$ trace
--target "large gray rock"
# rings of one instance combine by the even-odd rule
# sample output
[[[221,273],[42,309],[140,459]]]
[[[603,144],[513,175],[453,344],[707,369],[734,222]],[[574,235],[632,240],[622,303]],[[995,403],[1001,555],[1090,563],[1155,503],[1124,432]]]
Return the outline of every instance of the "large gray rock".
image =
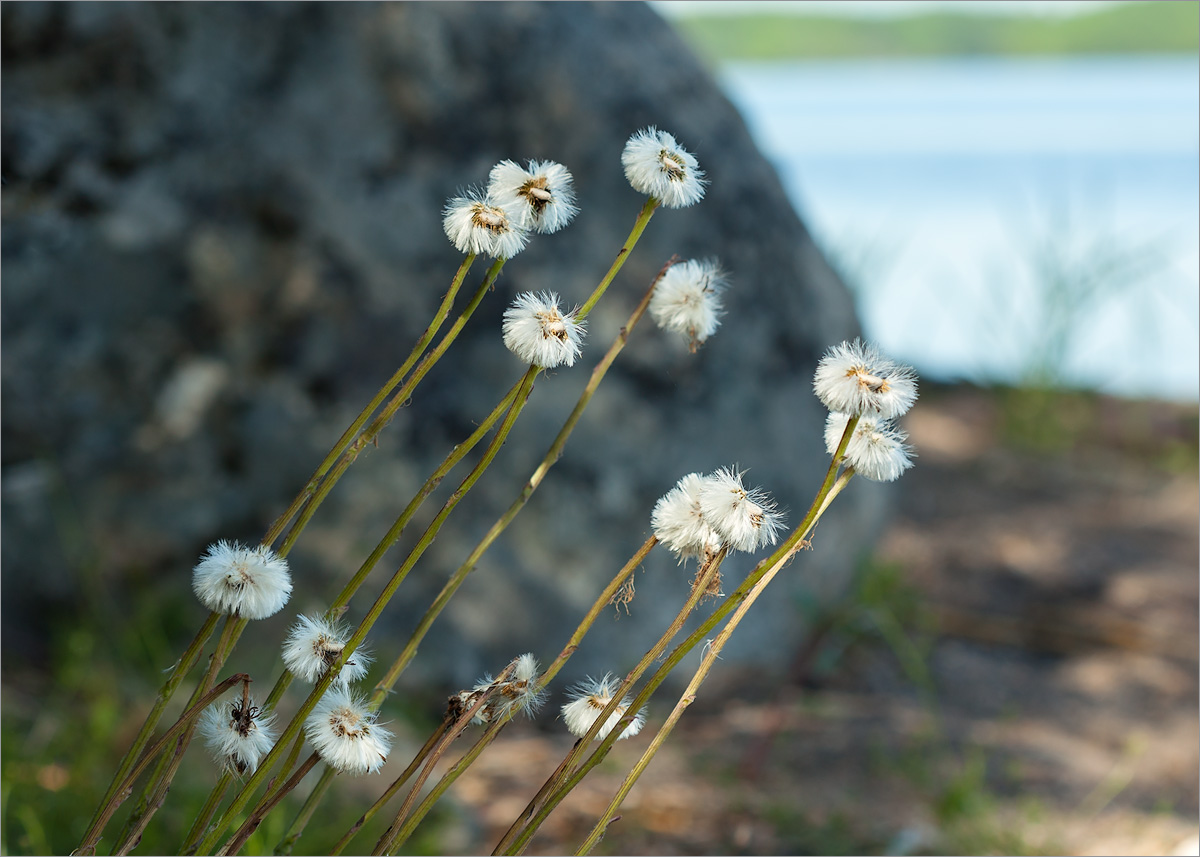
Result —
[[[652,277],[669,256],[717,256],[733,276],[725,325],[697,355],[648,322],[637,330],[543,488],[477,569],[426,641],[405,682],[454,689],[526,649],[550,660],[601,587],[648,535],[651,506],[686,472],[739,463],[799,519],[824,471],[822,409],[810,391],[811,372],[824,348],[858,332],[851,300],[818,251],[737,113],[669,26],[641,3],[164,4],[16,4],[3,5],[3,529],[5,653],[36,643],[44,612],[104,590],[108,602],[136,589],[186,603],[189,626],[204,613],[189,595],[190,568],[206,544],[221,537],[255,541],[291,498],[342,430],[411,348],[461,260],[441,231],[441,207],[460,187],[481,183],[498,159],[552,158],[572,168],[582,213],[565,232],[539,237],[510,264],[461,341],[327,501],[292,555],[297,585],[291,606],[247,637],[269,653],[294,612],[319,608],[341,587],[449,446],[461,440],[524,369],[502,346],[498,318],[517,290],[550,289],[581,302],[609,265],[643,201],[624,180],[618,157],[629,134],[649,124],[668,130],[697,155],[711,182],[705,201],[687,210],[661,210],[592,320],[584,362],[541,378],[524,417],[496,462],[407,581],[371,644],[386,662],[449,575],[515,494],[552,439],[590,372]],[[789,568],[734,639],[724,663],[775,669],[788,660],[803,631],[801,601],[839,590],[879,526],[886,490],[855,484],[819,529],[816,547]],[[563,678],[631,667],[683,601],[690,573],[660,550],[638,574],[631,617],[601,619]],[[464,471],[451,477],[375,574],[388,575]],[[754,561],[737,556],[725,565],[727,591]],[[360,595],[349,613],[357,621],[369,603]],[[463,291],[473,291],[485,268],[478,264]]]

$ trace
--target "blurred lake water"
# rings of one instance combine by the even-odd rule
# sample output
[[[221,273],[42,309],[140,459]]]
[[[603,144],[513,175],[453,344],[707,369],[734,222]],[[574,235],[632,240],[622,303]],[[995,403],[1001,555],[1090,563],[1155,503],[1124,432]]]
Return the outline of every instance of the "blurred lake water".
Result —
[[[1063,384],[1117,394],[1197,401],[1200,376],[1200,63],[1196,56],[1008,59],[1007,58],[726,64],[718,77],[780,175],[800,213],[857,295],[865,333],[891,355],[935,378],[1019,382],[1041,367]]]

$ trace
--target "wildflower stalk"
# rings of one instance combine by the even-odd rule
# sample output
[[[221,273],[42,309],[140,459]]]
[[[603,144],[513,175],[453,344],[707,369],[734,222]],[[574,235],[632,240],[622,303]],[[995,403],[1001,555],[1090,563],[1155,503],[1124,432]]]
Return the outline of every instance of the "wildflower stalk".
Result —
[[[352,457],[341,456],[355,439],[362,426],[408,372],[440,328],[474,259],[470,253],[460,266],[437,312],[407,359],[345,432],[290,507],[272,524],[261,543],[269,546],[279,537],[287,523],[303,508],[303,515],[293,526],[278,555],[286,556],[305,525],[329,491],[361,450],[387,423],[419,382],[455,339],[500,273],[504,260],[496,260],[476,294],[433,354],[425,360],[389,405],[385,418],[374,421],[366,436],[359,437]],[[94,823],[112,797],[115,786],[129,769],[148,739],[179,683],[193,665],[216,622],[217,614],[213,612],[182,657],[160,692],[155,704],[137,737],[122,761],[89,826]],[[340,469],[331,477],[321,480],[340,456]]]
[[[589,854],[602,837],[624,799],[662,745],[684,712],[694,701],[699,688],[707,676],[731,635],[757,598],[780,570],[789,562],[794,554],[805,542],[800,541],[793,550],[776,561],[754,586],[715,639],[709,644],[695,673],[676,705],[656,734],[643,754],[620,785],[612,800],[576,853],[577,857]],[[834,484],[826,496],[802,539],[808,536],[823,512],[854,475],[853,468],[848,468]]]
[[[629,673],[585,734],[569,753],[561,766],[543,785],[498,843],[492,854],[520,852],[506,849],[521,849],[549,813],[583,776],[577,776],[563,781],[586,749],[622,704],[629,689],[661,655],[703,597],[707,594],[709,584],[716,578],[727,551],[723,547],[718,553],[708,558],[698,573],[687,601],[660,638]],[[643,692],[626,710],[624,714],[602,742],[601,747],[611,747],[648,698],[650,693]]]
[[[298,786],[303,777],[307,775],[320,759],[318,753],[313,753],[292,775],[285,783],[255,808],[246,820],[230,839],[217,853],[221,855],[236,854],[258,827],[267,814],[288,794]],[[291,766],[284,766],[285,771]]]
[[[330,851],[330,855],[340,855],[362,827],[371,820],[386,803],[391,800],[403,785],[422,764],[450,727],[452,722],[447,715],[432,733],[405,769],[382,794],[371,807],[367,809]],[[290,853],[290,847],[304,827],[294,824],[285,841],[286,852],[276,848],[276,853]],[[327,778],[331,780],[336,771],[328,767],[314,791],[315,794]]]
[[[438,616],[489,548],[523,509],[551,469],[559,460],[569,438],[607,372],[626,344],[630,335],[645,313],[659,281],[677,259],[673,256],[657,275],[605,354],[594,369],[576,404],[517,498],[492,526],[446,583],[430,607],[421,618],[406,645],[377,685],[371,701],[373,708],[381,703],[407,666],[415,656],[420,643]]]
[[[840,463],[859,420],[854,417],[849,420],[820,488],[803,520],[772,554],[760,561],[741,584],[720,604],[709,618],[703,622],[671,652],[628,707],[627,712],[636,712],[685,656],[697,645],[744,600],[759,581],[776,566],[782,567],[805,543],[804,538],[831,502]],[[493,853],[500,853],[507,840],[511,842],[504,854],[520,854],[536,830],[557,805],[609,751],[619,735],[620,722],[592,754],[547,801],[521,832],[512,838],[512,828]],[[611,702],[596,722],[603,722],[616,707]],[[847,482],[853,474],[853,469],[848,467],[843,475]],[[619,701],[623,690],[613,698]]]
[[[216,699],[229,688],[238,683],[251,681],[248,674],[237,674],[226,679],[202,696],[184,712],[180,717],[147,751],[118,784],[114,794],[114,799],[103,806],[96,821],[88,828],[76,852],[80,854],[94,854],[96,845],[107,822],[131,790],[132,785],[152,760],[156,757],[190,725],[206,706]]]
[[[570,436],[602,380],[646,311],[655,289],[668,269],[679,260],[673,256],[661,269],[603,357],[594,369],[575,406],[539,464],[512,505],[493,525],[447,582],[431,606],[420,619],[407,644],[378,683],[368,704],[370,710],[377,711],[404,670],[415,656],[421,642],[442,610],[489,548],[521,511],[560,457]],[[643,208],[630,234],[607,273],[594,290],[585,306],[594,306],[622,267],[625,260],[637,242],[656,206],[651,198]],[[352,582],[334,602],[327,616],[346,602],[383,552],[395,541],[411,514],[407,511],[364,564]],[[326,791],[332,774],[327,770],[314,788],[313,793]],[[425,484],[430,492],[443,474],[440,470]],[[305,821],[289,838],[292,843],[303,828]],[[491,426],[485,421],[477,435]],[[290,842],[286,841],[279,847],[290,850]],[[469,440],[462,445],[469,449],[473,443]],[[582,319],[582,310],[575,316]]]
[[[607,272],[588,299],[574,314],[576,320],[583,321],[606,291],[610,284],[622,267],[637,243],[659,204],[658,200],[653,197],[648,197],[640,212],[630,233]]]
[[[290,520],[313,495],[323,477],[355,438],[363,425],[392,391],[403,379],[428,346],[446,318],[460,287],[475,259],[475,254],[466,254],[439,308],[407,358],[346,430],[318,467],[303,490],[299,493],[287,510],[278,517],[265,534],[262,543],[269,546],[279,537]]]
[[[343,588],[326,613],[326,617],[331,619],[341,612],[384,554],[395,542],[425,499],[431,494],[453,467],[457,465],[478,443],[512,405],[522,384],[523,380],[516,383],[491,412],[465,441],[457,445],[430,476],[360,567],[354,576]],[[293,676],[286,669],[280,676],[262,706],[267,709],[274,708],[291,683]],[[219,782],[213,790],[223,789],[227,783]]]
[[[142,726],[118,767],[113,779],[89,822],[88,831],[94,827],[105,808],[117,793],[119,784],[123,781],[148,743],[159,720],[178,686],[195,665],[221,614],[214,612],[210,613],[193,639],[178,660],[160,689],[155,701]]]
[[[194,732],[194,726],[184,731],[171,754],[164,754],[148,779],[141,795],[117,836],[116,841],[121,844],[116,850],[134,847],[145,828],[163,801]],[[212,687],[216,675],[228,656],[232,638],[247,622],[232,615],[227,615],[205,673],[193,692],[185,707],[192,705]]]
[[[179,852],[185,855],[194,854],[196,845],[205,828],[209,823],[224,797],[233,776],[229,770],[222,770],[217,783],[210,793],[184,840],[184,844]]]
[[[348,640],[340,657],[315,684],[313,689],[282,733],[275,746],[268,754],[217,823],[200,844],[198,851],[205,852],[210,850],[229,823],[247,804],[281,754],[281,748],[297,736],[304,721],[339,673],[347,657],[359,646],[413,566],[433,542],[448,516],[491,463],[506,439],[530,394],[539,367],[530,366],[521,380],[516,396],[503,421],[481,459],[446,502]]]
[[[507,680],[513,671],[514,664],[510,663],[497,678],[495,683],[465,710],[458,717],[445,732],[435,749],[429,754],[420,774],[414,782],[390,826],[379,839],[372,854],[381,854],[390,850],[397,837],[398,829],[411,808],[422,787],[443,755],[449,747],[498,691],[499,684]]]
[[[583,638],[604,609],[611,604],[630,575],[638,568],[658,542],[657,536],[651,535],[613,578],[595,601],[558,656],[546,669],[539,678],[535,692],[544,689],[554,678],[577,649]],[[405,842],[436,802],[461,774],[465,772],[497,735],[511,715],[507,715],[490,724],[473,746],[448,770],[398,831],[391,848],[398,848]]]
[[[321,503],[366,446],[371,443],[390,422],[401,407],[406,404],[415,388],[455,340],[494,283],[505,263],[505,259],[496,259],[480,286],[460,315],[435,348],[424,356],[408,378],[392,395],[391,399],[343,453],[336,466],[326,476],[303,507],[280,546],[279,555],[286,556]]]

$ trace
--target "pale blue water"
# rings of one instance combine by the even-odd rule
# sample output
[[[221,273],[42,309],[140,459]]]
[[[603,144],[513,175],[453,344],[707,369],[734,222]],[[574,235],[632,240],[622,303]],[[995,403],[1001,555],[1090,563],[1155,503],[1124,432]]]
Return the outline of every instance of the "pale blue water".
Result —
[[[1029,370],[1048,329],[1065,330],[1063,357],[1052,364],[1066,384],[1116,393],[1196,401],[1200,395],[1200,65],[1197,58],[1114,57],[1058,60],[976,59],[888,62],[857,61],[727,65],[719,76],[817,238],[855,287],[866,335],[931,378],[1017,381]],[[1098,290],[1074,303],[1058,328],[1049,321],[1045,277],[1032,272],[1053,258],[1074,295],[1090,281]]]

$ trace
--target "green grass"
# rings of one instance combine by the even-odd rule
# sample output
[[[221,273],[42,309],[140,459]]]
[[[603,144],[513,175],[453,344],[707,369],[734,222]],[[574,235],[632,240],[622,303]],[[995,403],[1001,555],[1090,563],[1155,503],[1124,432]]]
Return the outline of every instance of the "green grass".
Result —
[[[804,15],[757,14],[681,17],[674,20],[678,30],[707,61],[824,59],[850,57],[899,57],[1145,53],[1200,52],[1200,2],[1139,2],[1118,4],[1090,13],[1061,18],[939,12],[883,19]]]

